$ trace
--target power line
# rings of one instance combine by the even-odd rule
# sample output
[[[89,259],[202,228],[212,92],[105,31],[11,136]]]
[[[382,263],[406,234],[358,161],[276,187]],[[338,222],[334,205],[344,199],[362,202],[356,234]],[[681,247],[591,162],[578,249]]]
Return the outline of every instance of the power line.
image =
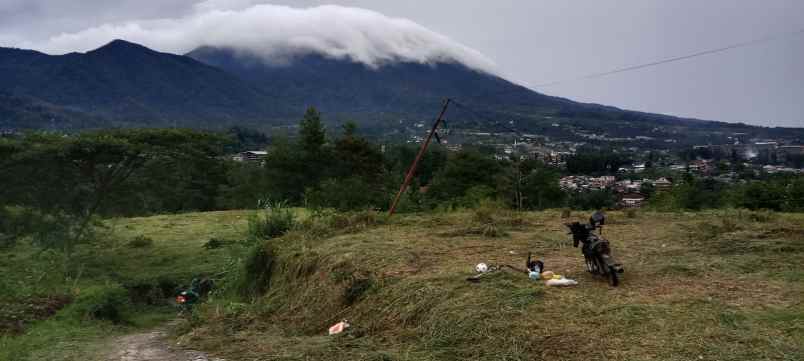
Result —
[[[782,39],[792,37],[804,33],[804,28],[796,31],[771,35],[761,38],[734,44],[719,48],[702,51],[691,54],[665,59],[648,63],[624,67],[604,72],[596,73],[574,78],[535,85],[534,87],[546,87],[575,81],[591,79],[602,77],[619,73],[631,71],[650,67],[693,58],[723,52],[737,48],[746,47],[760,43]]]

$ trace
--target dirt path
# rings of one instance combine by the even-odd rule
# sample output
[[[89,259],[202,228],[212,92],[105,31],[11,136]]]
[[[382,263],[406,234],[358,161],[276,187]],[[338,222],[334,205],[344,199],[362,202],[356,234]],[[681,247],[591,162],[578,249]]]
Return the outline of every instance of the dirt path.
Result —
[[[165,328],[160,328],[147,332],[128,335],[115,340],[113,345],[114,349],[107,357],[105,361],[226,361],[219,358],[210,357],[201,352],[180,349],[172,346],[168,340]]]

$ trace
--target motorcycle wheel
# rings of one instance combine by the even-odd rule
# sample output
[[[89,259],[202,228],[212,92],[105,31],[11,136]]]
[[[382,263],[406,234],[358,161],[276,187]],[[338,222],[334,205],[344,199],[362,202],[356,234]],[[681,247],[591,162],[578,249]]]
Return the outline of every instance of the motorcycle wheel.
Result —
[[[613,266],[609,266],[608,269],[608,279],[610,286],[615,287],[617,287],[619,283],[618,275],[617,271]]]
[[[605,263],[600,255],[594,255],[591,259],[591,260],[594,270],[593,274],[599,275],[606,276],[607,267]]]
[[[586,270],[590,273],[595,274],[596,272],[595,267],[596,269],[596,265],[595,263],[590,257],[586,256],[585,255],[585,260]]]

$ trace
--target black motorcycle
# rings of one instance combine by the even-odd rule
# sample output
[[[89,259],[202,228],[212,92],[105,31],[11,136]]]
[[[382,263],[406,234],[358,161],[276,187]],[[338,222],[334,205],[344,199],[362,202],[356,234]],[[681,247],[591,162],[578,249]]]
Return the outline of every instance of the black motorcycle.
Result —
[[[578,247],[580,243],[585,260],[587,271],[595,275],[600,275],[608,278],[609,284],[616,287],[619,283],[619,274],[624,272],[622,265],[616,262],[611,253],[610,243],[602,236],[602,228],[605,222],[605,217],[602,212],[597,212],[591,216],[589,225],[576,222],[565,224],[569,229],[570,233],[573,237],[573,246]],[[593,232],[600,228],[600,236]]]

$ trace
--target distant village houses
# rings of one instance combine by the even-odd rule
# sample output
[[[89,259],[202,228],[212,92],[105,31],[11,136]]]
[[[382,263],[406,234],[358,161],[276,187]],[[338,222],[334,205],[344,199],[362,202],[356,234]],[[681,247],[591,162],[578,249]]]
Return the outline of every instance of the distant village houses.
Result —
[[[624,208],[640,208],[646,200],[645,196],[639,193],[625,193],[620,196],[620,200],[619,205]]]
[[[267,151],[244,151],[233,156],[232,160],[239,162],[262,162],[267,156]]]

